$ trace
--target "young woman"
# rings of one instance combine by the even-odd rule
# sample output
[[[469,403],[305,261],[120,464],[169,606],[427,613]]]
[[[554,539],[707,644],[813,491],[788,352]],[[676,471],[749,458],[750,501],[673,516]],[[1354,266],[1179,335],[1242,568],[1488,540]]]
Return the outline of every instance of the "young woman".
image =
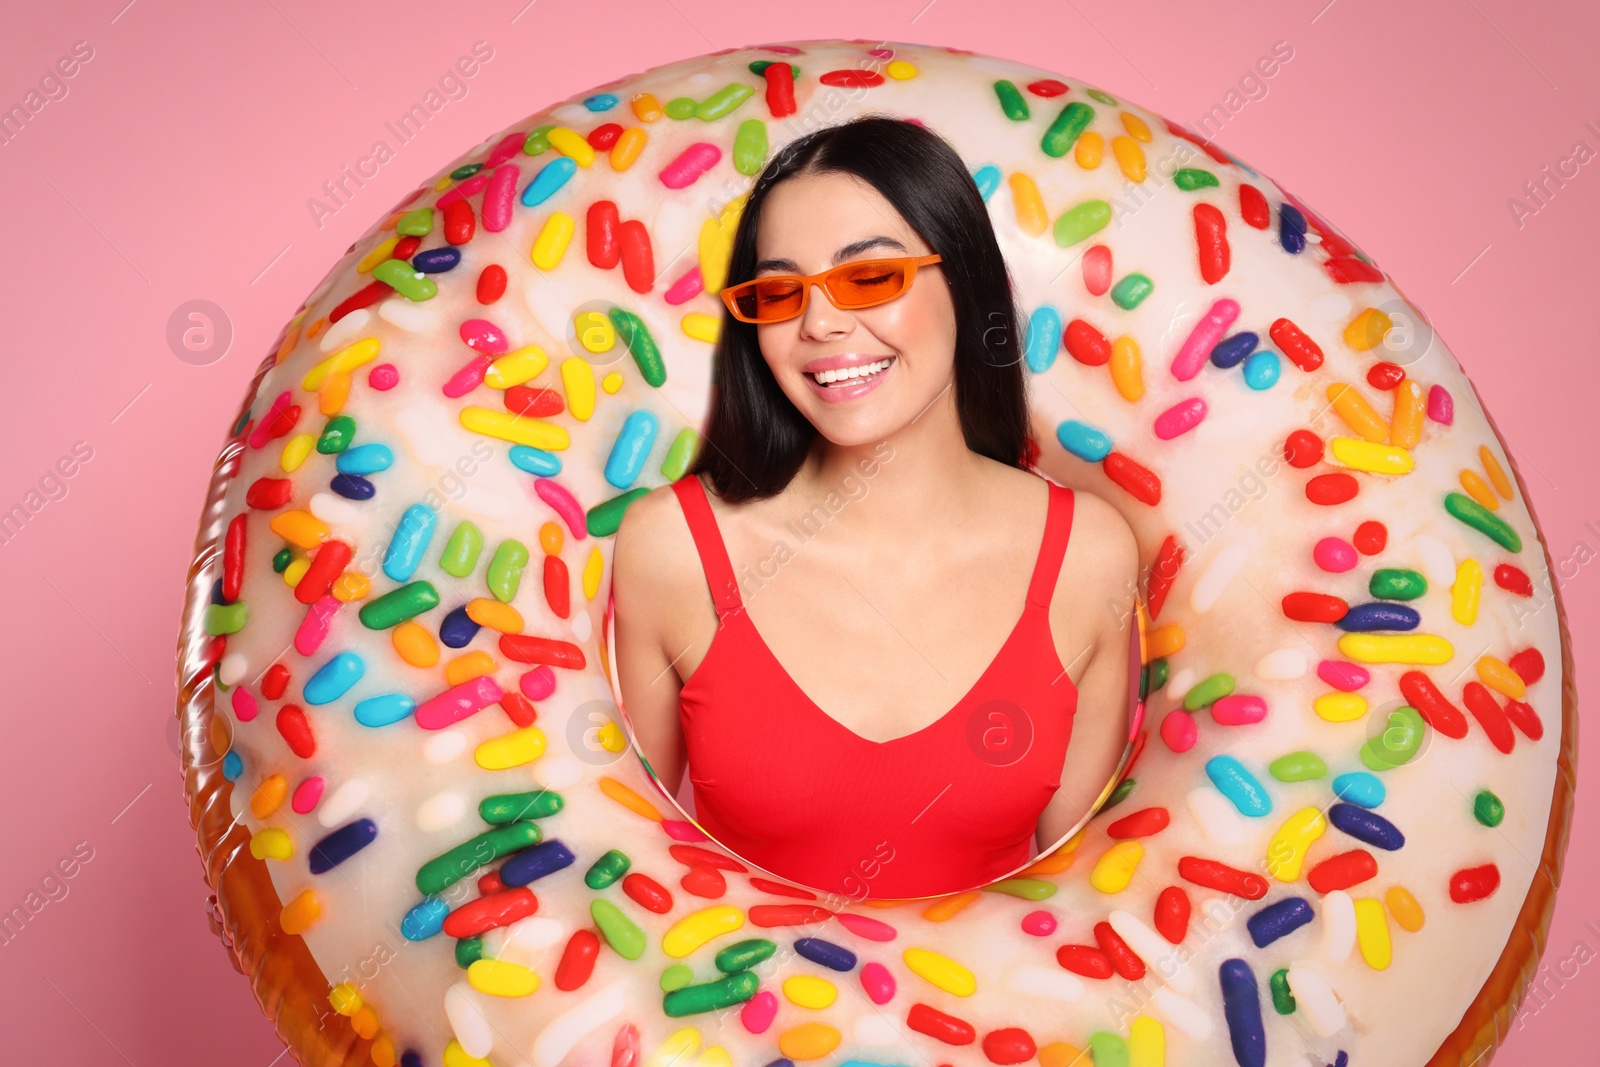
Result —
[[[734,241],[705,438],[688,475],[633,502],[616,534],[613,580],[617,676],[626,716],[653,775],[676,798],[687,763],[697,821],[713,838],[752,864],[815,888],[856,898],[927,896],[978,887],[1013,873],[1085,821],[1116,771],[1128,737],[1137,548],[1133,532],[1111,504],[1033,473],[1021,345],[1009,278],[982,198],[958,154],[933,131],[895,118],[871,116],[814,132],[786,146],[752,186]]]

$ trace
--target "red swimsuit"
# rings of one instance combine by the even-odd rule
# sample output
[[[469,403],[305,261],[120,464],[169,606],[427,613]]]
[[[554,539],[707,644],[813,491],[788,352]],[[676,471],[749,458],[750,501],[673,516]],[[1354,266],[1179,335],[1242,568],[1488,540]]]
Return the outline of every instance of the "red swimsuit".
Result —
[[[774,873],[851,899],[912,897],[961,891],[994,881],[1028,862],[1039,816],[1058,787],[1078,694],[1056,651],[1047,611],[1071,531],[1074,491],[1049,481],[1048,518],[1021,616],[997,656],[969,692],[942,717],[918,731],[882,742],[865,739],[824,712],[800,689],[767,647],[744,609],[729,558],[699,477],[689,475],[673,483],[708,578],[720,624],[709,650],[680,693],[680,714],[698,823],[731,851]]]

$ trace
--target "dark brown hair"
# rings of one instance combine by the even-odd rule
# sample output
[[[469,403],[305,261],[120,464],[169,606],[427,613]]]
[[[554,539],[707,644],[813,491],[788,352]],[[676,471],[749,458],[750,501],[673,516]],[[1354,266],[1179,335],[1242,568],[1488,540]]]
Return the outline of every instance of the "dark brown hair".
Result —
[[[765,197],[780,182],[799,175],[837,172],[856,176],[874,187],[938,255],[953,298],[956,323],[953,390],[967,448],[1011,466],[1026,467],[1036,453],[1029,436],[1025,374],[1011,281],[982,194],[957,152],[934,130],[889,115],[871,114],[817,130],[785,145],[759,175],[748,196],[732,245],[727,285],[753,278],[758,226]],[[720,498],[733,502],[770,497],[783,489],[797,473],[818,431],[782,392],[759,349],[756,325],[736,320],[724,307],[721,333],[713,354],[711,406],[702,444],[687,474],[705,473]]]

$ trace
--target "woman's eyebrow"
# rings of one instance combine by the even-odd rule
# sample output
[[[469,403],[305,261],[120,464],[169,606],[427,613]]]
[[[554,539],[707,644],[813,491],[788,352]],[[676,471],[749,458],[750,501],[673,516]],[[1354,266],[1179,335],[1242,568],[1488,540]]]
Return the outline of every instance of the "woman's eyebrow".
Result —
[[[908,251],[902,243],[891,237],[884,235],[876,235],[855,241],[842,247],[835,252],[831,262],[836,265],[857,255],[866,250],[879,247],[891,248],[904,253]],[[794,261],[786,258],[770,258],[759,261],[752,273],[759,273],[764,270],[784,270],[799,274],[800,268]]]

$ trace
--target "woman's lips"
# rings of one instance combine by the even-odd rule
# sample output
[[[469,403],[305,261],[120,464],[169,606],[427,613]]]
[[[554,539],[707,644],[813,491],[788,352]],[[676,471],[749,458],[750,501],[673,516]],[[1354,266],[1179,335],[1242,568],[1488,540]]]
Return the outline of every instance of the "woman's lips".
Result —
[[[833,403],[854,399],[864,395],[877,387],[897,362],[897,357],[888,357],[862,366],[870,366],[885,364],[879,370],[829,384],[819,383],[813,373],[804,373],[804,377],[814,392],[823,399]]]

